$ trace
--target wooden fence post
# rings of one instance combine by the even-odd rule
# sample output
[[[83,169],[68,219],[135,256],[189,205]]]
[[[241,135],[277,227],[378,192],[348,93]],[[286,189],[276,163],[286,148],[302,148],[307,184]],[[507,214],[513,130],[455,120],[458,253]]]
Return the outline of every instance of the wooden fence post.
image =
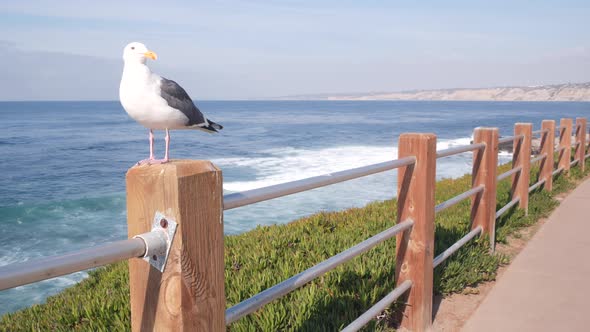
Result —
[[[472,182],[472,186],[476,187],[481,185],[485,186],[484,190],[480,193],[472,198],[471,211],[471,215],[472,229],[480,225],[483,230],[482,235],[488,235],[490,239],[490,245],[492,252],[495,247],[495,224],[496,202],[497,167],[498,153],[498,141],[499,135],[498,128],[476,128],[474,131],[474,143],[486,143],[485,149],[479,149],[474,151],[473,159]]]
[[[522,167],[521,171],[512,175],[511,198],[520,198],[519,207],[525,211],[525,215],[528,215],[528,203],[529,197],[528,193],[530,178],[531,141],[532,137],[532,123],[516,123],[514,129],[514,136],[523,135],[522,139],[515,138],[513,144],[513,158],[512,162],[513,168]]]
[[[576,140],[577,144],[576,149],[576,159],[578,159],[578,165],[583,173],[585,169],[585,165],[586,135],[586,130],[587,122],[586,118],[576,118]]]
[[[433,280],[434,231],[435,203],[434,199],[436,163],[436,135],[432,134],[407,133],[401,135],[398,143],[399,157],[416,156],[416,161],[414,165],[403,167],[398,170],[398,192],[397,219],[398,223],[411,218],[414,222],[413,228],[397,235],[396,256],[396,271],[395,278],[398,285],[408,279],[413,282],[407,298],[407,303],[404,310],[401,326],[412,331],[425,331],[431,328],[432,320]]]
[[[564,167],[564,172],[568,172],[570,168],[571,154],[571,146],[572,124],[572,119],[568,118],[562,118],[560,121],[560,134],[559,147],[561,150],[559,151],[558,168]]]
[[[129,263],[130,277],[131,325],[133,331],[225,331],[225,323],[223,209],[222,172],[208,161],[194,161],[187,160],[158,165],[137,166],[130,168],[126,176],[127,190],[127,203],[128,233],[130,237],[150,230],[156,211],[177,222],[176,233],[165,269],[162,273],[141,259],[131,259]]]
[[[546,154],[546,158],[541,161],[540,168],[540,178],[545,180],[544,186],[544,190],[548,191],[552,191],[553,174],[554,166],[555,142],[555,120],[542,120],[542,130],[546,130],[546,132],[542,134],[541,141],[541,153]]]

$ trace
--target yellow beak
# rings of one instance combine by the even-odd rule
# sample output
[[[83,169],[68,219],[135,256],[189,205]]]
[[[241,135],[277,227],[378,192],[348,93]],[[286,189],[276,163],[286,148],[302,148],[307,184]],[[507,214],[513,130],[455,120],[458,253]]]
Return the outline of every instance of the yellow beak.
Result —
[[[152,51],[149,51],[144,53],[145,56],[152,59],[152,60],[156,60],[157,59],[157,55],[156,53]]]

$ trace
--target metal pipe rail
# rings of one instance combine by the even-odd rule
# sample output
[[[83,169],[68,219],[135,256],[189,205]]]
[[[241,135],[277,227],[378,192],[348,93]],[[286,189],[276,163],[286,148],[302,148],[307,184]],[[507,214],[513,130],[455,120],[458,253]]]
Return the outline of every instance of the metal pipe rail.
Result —
[[[372,320],[375,317],[389,307],[389,305],[411,288],[412,284],[411,280],[406,280],[377,303],[370,308],[350,324],[344,328],[341,332],[354,332],[359,330]]]
[[[544,183],[546,182],[546,179],[543,179],[541,180],[529,187],[528,192],[530,193],[536,189]]]
[[[435,268],[445,261],[449,257],[453,254],[464,245],[472,239],[483,231],[482,227],[478,226],[456,242],[450,247],[434,258],[433,264],[433,268]]]
[[[501,138],[498,140],[498,144],[501,144],[513,141],[515,139],[522,140],[524,137],[524,135],[515,135],[513,136],[509,136]]]
[[[579,159],[576,159],[570,162],[570,166],[573,166],[579,162]]]
[[[499,181],[503,180],[507,178],[513,174],[522,171],[522,166],[517,166],[519,167],[512,168],[512,169],[497,176],[497,181]]]
[[[560,147],[556,149],[555,148],[554,152],[561,152],[561,151],[566,149],[566,147]]]
[[[495,218],[497,219],[503,214],[520,201],[520,200],[519,196],[508,203],[506,205],[496,212]]]
[[[549,132],[549,130],[547,129],[544,130],[540,129],[541,130],[532,131],[532,135],[536,135],[539,134],[543,135]]]
[[[547,156],[547,154],[545,153],[542,154],[536,157],[531,159],[530,162],[532,164],[542,160],[546,158]]]
[[[585,159],[589,157],[590,157],[590,154],[586,154],[585,157]]]
[[[395,169],[401,167],[410,165],[415,163],[416,158],[412,156],[390,161],[384,162],[352,169],[289,182],[241,192],[224,195],[223,209],[228,210],[247,205],[309,190],[365,176]]]
[[[35,282],[60,276],[132,258],[144,256],[146,249],[146,243],[140,238],[132,238],[86,249],[62,255],[42,258],[22,263],[9,265],[0,267],[0,290],[3,290]]]
[[[475,143],[468,145],[455,147],[442,150],[438,151],[437,152],[436,159],[441,158],[466,152],[470,152],[471,151],[485,148],[485,144],[483,143]]]
[[[563,171],[564,171],[564,167],[561,167],[552,172],[553,177],[554,176],[559,173]]]
[[[435,207],[435,213],[441,212],[442,211],[468,198],[474,195],[483,191],[485,187],[482,185],[480,185],[469,190],[437,205]]]
[[[379,233],[362,242],[336,255],[331,257],[316,265],[247,299],[227,309],[225,313],[225,324],[228,325],[249,314],[257,310],[270,302],[283,296],[340,265],[365,252],[395,235],[412,227],[415,222],[412,220],[406,220]]]

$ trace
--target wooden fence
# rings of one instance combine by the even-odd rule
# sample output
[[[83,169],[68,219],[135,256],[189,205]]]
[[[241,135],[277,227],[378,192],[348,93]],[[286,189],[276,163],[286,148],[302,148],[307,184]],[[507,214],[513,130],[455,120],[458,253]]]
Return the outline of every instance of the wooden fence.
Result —
[[[541,129],[534,131],[531,123],[516,123],[513,136],[500,138],[498,128],[475,128],[472,145],[436,152],[436,135],[415,133],[402,134],[398,142],[399,160],[411,160],[404,165],[399,166],[397,195],[398,199],[397,223],[410,222],[408,227],[397,232],[396,259],[396,283],[410,289],[406,295],[402,326],[415,331],[425,331],[432,325],[433,273],[434,264],[439,265],[450,253],[434,258],[434,227],[435,213],[466,198],[471,198],[471,217],[473,233],[469,239],[478,234],[488,237],[493,251],[496,218],[515,205],[527,212],[530,193],[539,187],[551,192],[553,177],[575,165],[583,169],[587,158],[586,119],[577,118],[574,132],[575,142],[571,143],[572,119],[562,119],[558,128],[559,146],[554,150],[555,121],[543,120]],[[257,304],[237,314],[230,308],[226,310],[224,290],[223,219],[224,201],[221,171],[208,161],[177,161],[166,165],[131,168],[127,176],[129,236],[148,230],[151,217],[158,210],[173,217],[179,225],[177,239],[172,247],[167,269],[161,274],[143,261],[131,260],[130,267],[131,301],[133,330],[198,330],[221,331],[230,323],[283,295],[270,293],[256,299]],[[472,190],[436,206],[434,196],[437,158],[468,151],[473,151]],[[502,174],[497,174],[499,144],[512,141],[513,149],[512,169]],[[496,183],[508,178],[512,181],[512,201],[496,212]],[[240,206],[276,197],[267,190],[267,198],[252,199],[257,193],[248,192],[224,198],[228,200],[250,200]],[[539,180],[529,187],[531,163],[539,163]],[[540,137],[540,153],[531,159],[531,150],[533,135]],[[351,326],[349,330],[357,330],[356,326]],[[572,146],[575,151],[571,160]],[[226,314],[233,316],[228,321]]]

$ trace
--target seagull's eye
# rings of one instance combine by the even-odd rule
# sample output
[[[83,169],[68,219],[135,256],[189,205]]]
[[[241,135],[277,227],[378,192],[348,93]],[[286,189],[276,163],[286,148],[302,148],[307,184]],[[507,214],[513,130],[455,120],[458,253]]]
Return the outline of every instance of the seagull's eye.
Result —
[[[136,47],[131,47],[131,50],[134,50],[135,48]]]

